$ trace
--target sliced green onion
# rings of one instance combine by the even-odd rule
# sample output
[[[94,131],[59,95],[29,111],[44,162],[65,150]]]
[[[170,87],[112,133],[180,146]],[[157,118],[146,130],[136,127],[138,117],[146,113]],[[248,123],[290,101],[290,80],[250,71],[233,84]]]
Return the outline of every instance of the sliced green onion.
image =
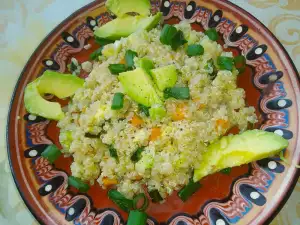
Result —
[[[123,210],[127,212],[129,212],[133,207],[133,201],[129,199],[128,199],[118,191],[113,189],[112,189],[108,191],[108,195],[109,199],[110,199]]]
[[[244,72],[246,68],[246,58],[244,56],[240,55],[238,57],[237,55],[234,59],[234,64],[236,68],[239,72],[240,74]]]
[[[227,70],[232,71],[232,70],[234,66],[234,59],[232,57],[220,56],[219,56],[217,60],[218,65],[221,71],[222,70]]]
[[[279,156],[281,160],[282,161],[288,165],[290,165],[289,161],[284,157],[284,153],[282,150],[279,155]],[[300,165],[295,165],[296,168],[300,169]]]
[[[214,63],[214,61],[215,60],[211,59],[207,61],[207,63],[204,68],[205,70],[209,70],[209,68],[212,68],[212,72],[209,72],[210,78],[212,80],[214,80],[216,78],[217,74],[217,72],[218,72],[216,67]]]
[[[68,70],[74,75],[79,75],[81,71],[81,67],[76,58],[71,58],[71,60],[70,64],[67,65]]]
[[[171,46],[174,51],[176,51],[178,48],[188,42],[185,40],[183,32],[180,29],[175,35],[171,41]]]
[[[138,104],[138,106],[139,110],[143,113],[148,117],[150,116],[150,115],[149,111],[150,107],[145,106],[141,104]]]
[[[122,93],[115,93],[115,94],[112,101],[111,109],[114,110],[118,110],[123,108],[124,102],[124,94]]]
[[[76,71],[78,67],[78,65],[76,65],[72,60],[70,64],[67,65],[69,66],[67,66],[70,72],[72,73]]]
[[[116,159],[117,161],[118,162],[119,162],[118,153],[117,155],[117,151],[111,144],[109,147],[110,156]]]
[[[161,43],[165,44],[166,45],[171,45],[171,40],[173,39],[177,32],[177,30],[174,26],[167,24],[165,24],[161,32],[160,39]]]
[[[98,60],[98,57],[102,55],[102,53],[103,47],[101,47],[95,51],[90,55],[90,59],[93,60]]]
[[[102,46],[106,46],[105,45],[113,43],[115,41],[107,39],[98,37],[95,36],[95,42],[100,45]]]
[[[134,58],[138,56],[139,55],[135,52],[131,50],[127,50],[125,54],[125,59],[127,68],[134,69]]]
[[[62,154],[60,150],[58,149],[56,145],[49,145],[42,153],[41,155],[45,158],[51,163],[55,163],[53,162]]]
[[[151,197],[152,201],[152,202],[157,203],[162,201],[163,199],[160,194],[158,190],[153,190],[149,192],[149,196]]]
[[[144,152],[144,147],[141,147],[139,148],[135,151],[131,157],[131,161],[136,162],[137,162],[141,159],[142,155],[143,150]]]
[[[119,73],[126,72],[127,70],[127,69],[126,65],[122,64],[110,64],[108,68],[109,68],[110,72],[115,75],[118,75]]]
[[[166,88],[164,91],[164,97],[167,99],[172,97],[176,99],[189,99],[190,97],[190,91],[188,87],[174,87],[172,88]]]
[[[190,197],[196,192],[200,189],[201,185],[199,182],[197,182],[195,183],[191,178],[189,182],[183,189],[181,189],[178,193],[178,195],[183,202],[187,201],[189,197]]]
[[[190,56],[197,56],[202,55],[204,54],[204,50],[203,46],[198,44],[193,44],[195,45],[189,45],[187,49],[187,55]]]
[[[148,208],[149,204],[149,203],[148,199],[144,193],[142,193],[138,194],[138,195],[134,197],[133,202],[133,209],[135,210],[144,211]],[[138,204],[141,199],[143,200],[143,202],[142,206],[138,208]]]
[[[68,179],[68,183],[71,187],[72,186],[77,189],[81,192],[86,192],[90,189],[89,185],[85,183],[81,180],[80,179],[73,176],[70,176]]]
[[[134,211],[130,211],[127,223],[127,225],[146,225],[147,223],[147,217],[148,217],[146,213],[145,212],[141,212],[137,210],[132,210]]]
[[[231,172],[232,168],[226,168],[220,171],[221,173],[229,175]]]
[[[97,139],[95,138],[100,138],[100,133],[96,135],[89,133],[85,133],[85,137],[90,138]]]
[[[219,36],[215,28],[210,28],[212,29],[209,29],[204,32],[206,36],[207,35],[209,38],[209,39],[213,41],[217,41],[219,38]]]

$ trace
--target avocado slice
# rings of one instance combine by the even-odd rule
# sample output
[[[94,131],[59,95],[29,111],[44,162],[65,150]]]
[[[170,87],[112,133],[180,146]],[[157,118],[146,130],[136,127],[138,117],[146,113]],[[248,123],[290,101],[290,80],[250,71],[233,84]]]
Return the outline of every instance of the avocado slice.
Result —
[[[117,16],[120,17],[124,16],[126,13],[133,12],[137,13],[144,16],[148,16],[150,13],[151,5],[149,0],[107,0],[106,3],[106,5],[107,9]]]
[[[47,101],[41,96],[46,93],[53,94],[59,98],[65,98],[70,96],[74,94],[76,90],[82,87],[85,81],[73,75],[62,74],[52,71],[45,71],[43,75],[34,81],[28,84],[25,89],[24,97],[25,107],[28,112],[37,115],[41,116],[48,119],[59,120],[63,118],[64,114],[59,103]]]
[[[126,94],[133,100],[145,106],[149,107],[155,104],[162,104],[162,102],[157,93],[155,89],[155,86],[150,77],[143,69],[139,68],[135,69],[136,70],[120,73],[118,77],[121,83]]]
[[[167,112],[164,106],[163,105],[155,104],[149,109],[150,118],[153,120],[159,120],[166,116]]]
[[[160,21],[162,17],[162,13],[160,12],[156,14],[157,15],[147,17],[139,16],[126,16],[119,18],[117,18],[100,27],[97,28],[94,33],[96,37],[112,40],[117,40],[121,38],[122,37],[126,37],[138,30],[140,29],[144,29],[148,31],[155,27]]]
[[[154,65],[153,61],[149,59],[146,57],[138,59],[138,61],[137,61],[135,66],[138,67],[142,68],[143,69],[148,73],[150,74],[150,70],[153,69],[154,69]]]
[[[176,67],[173,65],[169,65],[167,66],[151,70],[151,74],[155,83],[160,91],[164,91],[166,88],[170,88],[174,86],[176,84],[177,80],[177,74]]]
[[[52,94],[56,96],[61,99],[71,96],[75,93],[77,89],[81,88],[84,84],[84,80],[74,75],[68,74],[63,74],[56,72],[48,70],[43,73],[43,74],[38,80],[38,89],[40,94],[42,95],[46,93],[48,94]]]
[[[207,152],[203,156],[202,160],[198,168],[195,168],[193,180],[195,182],[208,175],[229,167],[233,167],[238,166],[245,164],[268,157],[275,155],[288,146],[288,141],[282,137],[278,135],[273,133],[260,130],[250,130],[237,135],[226,136],[208,146]]]

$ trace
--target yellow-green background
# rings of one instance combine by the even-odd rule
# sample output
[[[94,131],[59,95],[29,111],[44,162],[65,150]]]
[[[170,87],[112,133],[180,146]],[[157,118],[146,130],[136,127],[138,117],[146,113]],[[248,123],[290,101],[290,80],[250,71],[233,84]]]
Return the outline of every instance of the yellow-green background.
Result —
[[[31,54],[46,35],[60,22],[73,12],[91,1],[92,0],[0,0],[0,89],[0,123],[1,127],[0,154],[0,225],[27,225],[38,224],[25,206],[17,191],[14,183],[12,179],[6,152],[5,139],[5,133],[6,119],[10,100],[13,89],[21,71]],[[286,48],[294,61],[299,71],[300,67],[300,0],[231,0],[254,15],[260,20],[276,35]],[[300,182],[298,181],[297,185],[291,197],[280,213],[272,223],[274,225],[296,225],[300,224]]]

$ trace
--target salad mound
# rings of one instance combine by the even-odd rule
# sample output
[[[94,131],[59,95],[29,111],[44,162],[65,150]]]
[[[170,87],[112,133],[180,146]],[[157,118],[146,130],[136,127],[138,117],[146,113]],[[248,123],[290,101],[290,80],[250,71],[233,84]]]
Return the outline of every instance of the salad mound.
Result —
[[[248,123],[256,123],[256,117],[254,107],[247,107],[245,101],[245,91],[237,86],[236,82],[239,71],[233,66],[228,69],[222,68],[223,65],[217,62],[223,59],[234,59],[232,52],[224,52],[221,45],[211,39],[203,33],[192,30],[189,24],[183,23],[171,27],[177,31],[181,31],[186,42],[174,50],[172,46],[162,43],[161,38],[165,28],[156,28],[149,31],[141,30],[105,46],[102,51],[102,55],[94,63],[93,70],[85,82],[84,87],[78,90],[72,99],[65,117],[57,124],[61,128],[60,141],[64,147],[63,152],[73,156],[74,161],[71,167],[74,176],[90,182],[96,180],[104,188],[109,188],[112,184],[116,186],[118,191],[130,198],[144,191],[142,187],[146,185],[149,191],[157,190],[163,199],[175,190],[179,190],[189,182],[194,169],[201,164],[202,156],[207,150],[208,145],[224,135],[231,127],[238,126],[242,132],[247,129]],[[145,59],[150,64],[148,68]]]
[[[247,60],[242,56],[233,56],[232,52],[226,52],[218,42],[219,37],[216,29],[209,29],[203,33],[193,30],[186,21],[176,25],[160,26],[161,12],[149,17],[150,5],[147,0],[117,0],[109,0],[106,5],[110,11],[116,14],[118,18],[96,29],[95,34],[96,42],[102,46],[90,56],[91,61],[85,62],[80,66],[76,59],[72,59],[69,69],[72,74],[62,74],[48,70],[40,77],[26,86],[24,100],[28,112],[50,119],[57,120],[60,130],[59,139],[63,149],[59,149],[54,145],[49,145],[42,155],[52,164],[63,153],[74,158],[71,168],[72,174],[69,178],[69,185],[84,193],[89,190],[89,184],[98,183],[104,189],[109,189],[108,197],[129,214],[128,225],[145,224],[147,219],[146,210],[149,204],[145,191],[155,203],[162,202],[176,190],[182,201],[187,201],[201,186],[198,180],[210,174],[274,155],[288,146],[288,141],[276,134],[259,130],[247,130],[250,124],[254,125],[257,121],[254,107],[248,106],[245,101],[245,91],[237,86],[237,77],[243,73]],[[59,98],[71,97],[68,106],[62,109],[58,103],[50,102],[42,98],[45,93],[55,95]],[[76,77],[81,68],[91,73],[85,80]],[[237,135],[226,135],[232,127],[238,127],[241,132]],[[136,4],[140,4],[136,8],[128,7]],[[140,15],[127,15],[133,12]]]

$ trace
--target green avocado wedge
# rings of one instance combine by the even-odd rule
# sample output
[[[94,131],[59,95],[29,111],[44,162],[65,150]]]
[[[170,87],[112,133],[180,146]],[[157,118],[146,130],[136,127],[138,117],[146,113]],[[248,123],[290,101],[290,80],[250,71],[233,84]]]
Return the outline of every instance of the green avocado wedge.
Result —
[[[45,71],[43,75],[34,81],[28,84],[25,89],[24,97],[25,107],[28,112],[32,114],[38,115],[45,118],[55,120],[59,120],[63,118],[64,114],[59,103],[47,101],[42,97],[45,93],[49,94],[53,94],[59,98],[65,98],[71,96],[75,93],[77,89],[83,87],[84,80],[77,77],[73,75],[63,74],[51,71]]]
[[[194,171],[194,175],[193,179],[195,183],[196,182],[208,175],[229,167],[233,167],[238,166],[262,159],[268,157],[275,155],[288,146],[288,141],[282,137],[278,135],[273,133],[260,130],[249,130],[241,134],[222,137],[221,139],[209,145],[206,153],[204,153],[203,157],[199,166]]]
[[[96,37],[103,38],[111,40],[117,40],[123,37],[127,37],[131,34],[140,29],[149,31],[153,28],[160,22],[162,17],[162,13],[158,12],[156,15],[147,17],[141,16],[126,16],[118,18],[115,19],[102,26],[97,28],[94,33]]]
[[[124,72],[119,74],[118,78],[121,83],[123,88],[125,92],[130,98],[138,103],[148,107],[150,107],[155,104],[157,104],[161,105],[162,103],[161,99],[160,99],[158,94],[156,91],[155,85],[148,74],[147,75],[146,71],[140,68],[137,68],[136,70]]]
[[[127,13],[134,12],[139,14],[143,16],[149,16],[151,7],[150,0],[107,0],[106,2],[106,6],[108,10],[115,14],[116,16],[121,17],[123,16]]]
[[[151,74],[155,83],[160,91],[164,91],[166,88],[170,88],[174,86],[175,86],[178,77],[177,74],[176,67],[173,65],[169,65],[167,66],[154,69],[151,70]]]

